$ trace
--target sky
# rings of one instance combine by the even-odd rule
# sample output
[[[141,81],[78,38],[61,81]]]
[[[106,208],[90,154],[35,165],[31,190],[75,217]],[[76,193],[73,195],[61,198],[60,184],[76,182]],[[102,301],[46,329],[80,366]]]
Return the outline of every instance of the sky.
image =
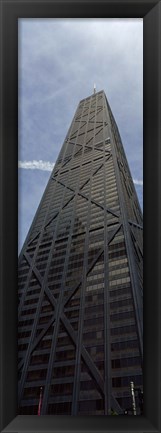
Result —
[[[93,93],[94,84],[96,84],[96,91],[104,90],[118,126],[141,207],[143,202],[143,20],[139,18],[129,19],[97,19],[66,19],[28,19],[19,19],[19,126],[18,161],[19,186],[18,191],[19,202],[18,217],[18,247],[20,252],[52,170],[55,163],[80,100],[89,96]]]

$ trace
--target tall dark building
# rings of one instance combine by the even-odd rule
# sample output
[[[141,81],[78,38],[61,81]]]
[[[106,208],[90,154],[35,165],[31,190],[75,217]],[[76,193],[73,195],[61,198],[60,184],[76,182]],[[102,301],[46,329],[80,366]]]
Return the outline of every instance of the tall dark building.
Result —
[[[88,415],[109,415],[113,411],[119,414],[132,407],[130,384],[132,380],[136,388],[142,389],[143,324],[142,299],[142,258],[142,215],[117,126],[103,90],[80,101],[67,135],[21,252],[19,260],[19,335],[18,351],[19,361],[19,414],[37,414],[41,404],[41,414]],[[138,398],[136,394],[137,414],[140,414]]]

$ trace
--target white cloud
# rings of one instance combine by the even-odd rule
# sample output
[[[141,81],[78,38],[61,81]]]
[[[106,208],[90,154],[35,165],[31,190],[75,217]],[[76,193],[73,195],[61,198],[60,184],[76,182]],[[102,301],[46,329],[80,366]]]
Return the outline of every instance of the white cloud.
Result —
[[[133,179],[134,184],[138,185],[143,186],[143,180]]]
[[[39,160],[39,161],[34,160],[32,161],[20,161],[18,162],[18,166],[19,168],[35,170],[36,169],[46,171],[52,171],[53,168],[55,163],[51,163],[53,162]]]
[[[53,168],[55,164],[54,162],[44,161],[40,160],[38,161],[34,160],[32,161],[19,161],[18,163],[18,167],[21,168],[26,169],[30,169],[34,170],[36,169],[46,171],[52,171]],[[134,184],[138,185],[143,186],[143,180],[135,179],[133,179]]]

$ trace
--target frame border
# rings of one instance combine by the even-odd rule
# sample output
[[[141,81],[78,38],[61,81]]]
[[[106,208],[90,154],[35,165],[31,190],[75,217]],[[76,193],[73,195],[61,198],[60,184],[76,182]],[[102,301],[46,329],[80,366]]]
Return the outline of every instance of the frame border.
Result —
[[[1,223],[0,230],[1,286],[1,347],[1,429],[2,433],[15,432],[78,432],[137,432],[161,432],[161,417],[160,413],[161,401],[160,361],[161,357],[160,319],[161,311],[160,283],[161,235],[160,223],[161,217],[161,150],[159,146],[161,134],[161,1],[155,0],[112,0],[54,1],[36,0],[32,1],[20,0],[0,0],[1,24],[1,117],[2,145],[0,149],[1,173],[0,191],[1,209],[0,219]],[[136,18],[143,18],[143,25],[144,47],[143,58],[144,78],[143,87],[144,101],[143,105],[144,137],[144,279],[144,327],[145,331],[144,346],[144,416],[114,417],[93,417],[45,416],[41,417],[33,416],[17,416],[17,343],[17,319],[16,315],[17,307],[17,237],[18,230],[17,215],[18,201],[17,197],[18,123],[18,18],[35,18],[41,18]]]

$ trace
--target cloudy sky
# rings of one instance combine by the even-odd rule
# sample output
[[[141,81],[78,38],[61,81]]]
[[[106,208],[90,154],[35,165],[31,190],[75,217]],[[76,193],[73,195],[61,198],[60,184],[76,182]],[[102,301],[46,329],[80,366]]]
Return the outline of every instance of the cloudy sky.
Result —
[[[136,19],[19,19],[19,215],[19,252],[22,246],[50,175],[53,165],[57,158],[76,109],[80,100],[92,94],[94,83],[96,83],[96,91],[104,90],[109,102],[120,132],[141,206],[142,206],[143,174],[143,150],[142,146],[143,120],[143,20]]]

